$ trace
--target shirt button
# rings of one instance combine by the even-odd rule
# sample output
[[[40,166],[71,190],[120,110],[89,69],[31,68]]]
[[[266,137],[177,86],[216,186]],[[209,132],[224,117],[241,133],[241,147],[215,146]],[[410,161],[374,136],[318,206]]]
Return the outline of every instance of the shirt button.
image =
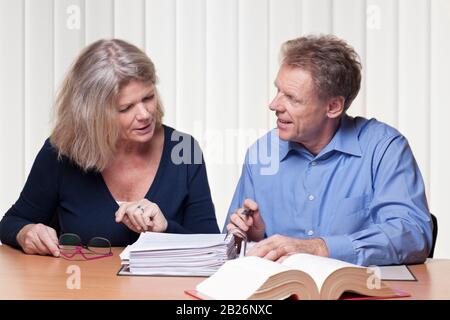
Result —
[[[308,198],[311,202],[313,200],[316,198],[312,195],[309,195]]]
[[[314,231],[312,230],[310,230],[306,233],[310,236],[312,236],[314,233]]]
[[[316,161],[312,161],[311,164],[312,166],[316,166],[317,164],[317,162]]]

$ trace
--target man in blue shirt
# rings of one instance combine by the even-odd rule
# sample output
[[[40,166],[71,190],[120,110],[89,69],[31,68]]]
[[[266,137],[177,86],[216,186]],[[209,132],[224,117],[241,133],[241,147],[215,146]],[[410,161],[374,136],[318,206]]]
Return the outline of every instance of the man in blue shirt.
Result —
[[[301,252],[330,257],[361,265],[381,265],[423,262],[427,257],[432,243],[432,225],[425,195],[424,185],[419,169],[406,139],[395,129],[374,119],[368,120],[361,117],[353,118],[345,114],[359,90],[361,78],[360,65],[356,52],[343,41],[332,36],[304,37],[288,41],[283,45],[281,66],[275,81],[277,93],[269,107],[277,115],[277,128],[268,133],[251,146],[247,152],[241,176],[230,207],[225,229],[245,232],[249,240],[260,242],[247,254],[260,256],[273,260],[280,260],[291,254]],[[270,155],[270,167],[262,160],[262,155]]]

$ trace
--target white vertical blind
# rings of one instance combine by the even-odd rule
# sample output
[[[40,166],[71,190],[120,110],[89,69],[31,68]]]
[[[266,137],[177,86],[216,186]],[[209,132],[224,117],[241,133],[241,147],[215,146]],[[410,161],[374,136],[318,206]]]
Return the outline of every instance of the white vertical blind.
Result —
[[[362,78],[360,90],[358,95],[353,102],[348,113],[352,115],[366,116],[366,82],[365,78],[366,66],[366,6],[365,1],[355,0],[341,0],[334,3],[337,4],[333,6],[333,14],[332,19],[333,23],[332,28],[333,33],[339,37],[345,40],[352,45],[360,57],[363,68],[362,69]]]
[[[205,0],[183,1],[177,1],[176,14],[177,18],[176,29],[176,67],[176,127],[179,131],[194,133],[197,135],[203,133],[203,129],[205,124],[205,101],[206,97],[204,92],[206,77],[206,67],[204,62],[206,57],[206,15]],[[195,137],[199,139],[202,137]]]
[[[366,38],[366,69],[365,73],[366,83],[366,103],[367,117],[374,117],[396,127],[398,123],[398,18],[398,2],[390,0],[369,0],[367,3],[367,18],[366,23],[367,27]]]
[[[85,28],[85,43],[89,44],[99,39],[106,38],[112,38],[114,35],[114,3],[110,0],[85,0],[85,17],[86,21]]]
[[[430,106],[430,89],[429,85],[430,81],[429,72],[430,68],[429,53],[430,44],[429,31],[429,14],[430,12],[428,0],[399,0],[399,36],[398,40],[399,48],[399,56],[398,65],[399,69],[398,92],[398,112],[399,116],[398,129],[406,136],[415,155],[425,181],[427,189],[429,191],[430,126],[429,122]]]
[[[280,47],[286,40],[298,37],[301,33],[301,26],[302,22],[301,15],[301,1],[293,0],[269,0],[269,43],[268,62],[269,72],[267,81],[268,81],[269,98],[268,105],[274,97],[276,93],[276,89],[274,83],[278,72]],[[267,109],[268,119],[268,128],[272,128],[276,126],[276,118],[273,112]]]
[[[126,40],[141,48],[145,47],[144,39],[145,40],[145,0],[114,0],[114,37]]]
[[[23,150],[25,157],[25,172],[29,172],[33,163],[35,156],[43,144],[44,140],[48,137],[50,129],[50,120],[53,101],[53,84],[54,70],[53,63],[54,59],[53,14],[53,0],[45,0],[39,1],[25,0],[25,33],[24,38],[25,54],[24,69],[25,73],[24,100],[25,104],[24,115],[24,134],[25,136]],[[19,143],[18,146],[22,147]]]
[[[428,183],[429,187],[429,201],[433,213],[437,216],[439,224],[439,233],[436,248],[436,257],[450,257],[450,235],[449,194],[450,168],[448,161],[449,154],[448,144],[448,140],[450,136],[450,126],[448,122],[450,118],[449,88],[450,62],[450,39],[449,35],[450,27],[450,1],[446,0],[432,0],[430,12],[430,60],[431,65],[429,69],[430,75],[430,106],[423,107],[428,113],[431,127],[429,143],[430,149],[429,157],[430,165],[430,175]]]
[[[302,15],[301,19],[302,23],[302,34],[324,34],[332,32],[333,20],[333,0],[301,0],[301,7]]]
[[[54,25],[53,29],[54,35],[54,61],[53,65],[54,75],[54,87],[57,91],[69,67],[77,55],[78,55],[85,44],[85,27],[84,4],[84,0],[54,0],[54,20]]]
[[[263,132],[267,130],[268,114],[267,110],[268,102],[268,85],[269,69],[268,58],[269,50],[268,35],[269,21],[268,8],[269,4],[268,0],[244,0],[238,2],[238,24],[239,28],[238,33],[238,58],[237,79],[238,84],[237,118],[235,122],[228,126],[236,130],[236,142],[233,149],[234,163],[242,163],[245,155],[246,147],[255,141]],[[237,174],[241,173],[241,168],[239,165],[237,169]]]
[[[219,222],[223,223],[241,168],[244,149],[264,131],[275,126],[274,116],[267,108],[275,93],[273,85],[278,69],[279,46],[285,41],[301,35],[333,33],[349,42],[360,54],[363,67],[363,81],[361,91],[350,110],[351,114],[377,118],[399,129],[408,138],[424,176],[431,211],[438,217],[440,231],[435,256],[450,256],[450,218],[446,192],[450,174],[446,159],[449,153],[446,147],[450,129],[446,119],[450,118],[450,107],[447,99],[450,49],[450,1],[446,0],[59,0],[0,0],[0,151],[0,215],[4,213],[17,198],[37,152],[50,132],[49,119],[56,89],[71,63],[83,47],[100,38],[119,37],[143,48],[155,63],[160,81],[158,87],[166,110],[165,123],[193,135],[200,143],[205,154],[210,184]]]
[[[0,28],[0,112],[0,148],[2,156],[0,158],[0,186],[1,212],[4,213],[12,204],[18,196],[25,178],[24,171],[25,165],[24,140],[25,136],[24,119],[24,99],[25,94],[24,75],[24,67],[25,63],[24,58],[24,1],[16,1],[0,0],[0,21],[2,25]]]
[[[176,126],[176,65],[176,40],[177,42],[176,27],[177,23],[176,18],[176,0],[145,0],[145,41],[147,53],[155,64],[157,75],[160,79],[158,90],[162,98],[165,111],[165,123],[172,126]]]
[[[205,155],[205,159],[208,164],[208,175],[219,222],[223,222],[238,176],[237,164],[233,161],[235,157],[234,141],[224,134],[227,129],[231,130],[238,125],[238,90],[239,85],[238,70],[238,0],[207,0],[206,5],[206,102],[205,111],[206,117],[205,130],[206,136],[203,144]]]

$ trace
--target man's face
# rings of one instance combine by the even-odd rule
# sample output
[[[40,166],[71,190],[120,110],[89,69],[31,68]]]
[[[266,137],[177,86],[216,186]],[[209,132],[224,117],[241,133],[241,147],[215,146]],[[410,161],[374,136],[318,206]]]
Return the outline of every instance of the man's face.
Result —
[[[292,141],[308,145],[314,144],[315,140],[320,136],[327,120],[327,111],[326,104],[320,100],[315,92],[314,87],[313,80],[310,72],[298,67],[286,65],[282,65],[278,73],[275,83],[277,90],[277,94],[269,106],[270,110],[275,111],[277,118],[277,124],[280,139]]]

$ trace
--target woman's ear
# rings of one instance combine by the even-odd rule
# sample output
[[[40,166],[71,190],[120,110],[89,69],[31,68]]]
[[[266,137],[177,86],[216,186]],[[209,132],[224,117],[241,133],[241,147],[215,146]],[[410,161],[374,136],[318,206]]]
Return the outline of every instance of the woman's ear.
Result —
[[[327,116],[330,118],[339,118],[344,111],[344,107],[345,99],[343,96],[338,96],[329,99],[327,105]]]

